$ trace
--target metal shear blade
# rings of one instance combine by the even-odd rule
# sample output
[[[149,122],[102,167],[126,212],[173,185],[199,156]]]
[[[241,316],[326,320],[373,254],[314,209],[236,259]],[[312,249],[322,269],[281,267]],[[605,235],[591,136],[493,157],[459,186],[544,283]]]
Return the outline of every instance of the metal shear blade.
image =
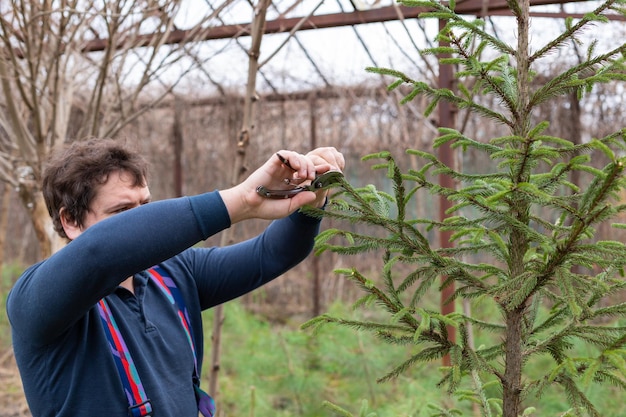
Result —
[[[331,187],[339,183],[344,176],[342,172],[338,171],[328,171],[317,176],[310,185],[300,186],[291,189],[281,190],[272,190],[262,185],[256,188],[257,193],[263,197],[273,199],[280,199],[291,198],[297,194],[304,191],[317,191]]]

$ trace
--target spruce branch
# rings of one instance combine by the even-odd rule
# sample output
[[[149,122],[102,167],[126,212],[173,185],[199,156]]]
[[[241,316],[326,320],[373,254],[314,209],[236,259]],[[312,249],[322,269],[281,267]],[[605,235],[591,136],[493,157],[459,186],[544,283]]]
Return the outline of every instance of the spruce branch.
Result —
[[[314,318],[302,324],[300,328],[305,329],[311,328],[315,331],[319,331],[322,326],[328,324],[335,324],[352,328],[359,331],[371,331],[380,333],[397,332],[406,332],[410,330],[406,326],[389,324],[383,324],[375,322],[369,322],[354,320],[340,319],[326,314]]]
[[[569,90],[585,88],[588,89],[595,84],[601,82],[607,82],[611,80],[624,78],[623,67],[621,64],[614,72],[608,72],[606,67],[602,65],[606,63],[611,63],[610,59],[615,56],[626,52],[626,44],[623,44],[618,47],[594,58],[590,59],[572,67],[548,81],[544,84],[532,94],[527,106],[531,109],[548,100],[556,96],[566,94]]]
[[[381,75],[392,76],[398,79],[399,82],[391,84],[388,88],[389,92],[395,89],[403,83],[411,85],[412,89],[403,99],[400,103],[404,104],[411,101],[418,95],[424,94],[432,100],[425,112],[425,116],[428,116],[435,108],[439,101],[446,101],[461,109],[468,109],[497,122],[504,125],[510,126],[510,121],[502,114],[492,110],[477,103],[457,95],[451,90],[431,87],[426,83],[414,80],[403,73],[398,71],[385,68],[381,68],[367,67],[366,71]]]
[[[425,1],[401,0],[397,2],[403,4],[409,7],[419,7],[431,9],[434,11],[425,12],[420,14],[419,18],[423,19],[430,18],[445,20],[451,27],[445,27],[438,36],[438,38],[444,37],[451,32],[453,27],[463,27],[475,37],[486,41],[496,50],[504,54],[514,54],[514,49],[496,37],[482,29],[480,20],[472,22],[465,21],[462,16],[455,14],[453,5],[435,1]]]
[[[575,25],[568,25],[565,31],[543,47],[538,50],[528,58],[530,63],[547,55],[556,49],[560,48],[574,37],[576,33],[588,27],[589,23],[599,19],[603,12],[612,9],[615,4],[620,2],[617,0],[610,0],[603,2],[594,10],[590,13],[585,14]]]
[[[428,363],[441,358],[449,352],[449,346],[440,346],[427,348],[414,355],[413,355],[398,365],[385,375],[377,379],[377,382],[381,383],[397,377],[399,375],[406,372],[410,368],[414,366],[418,363]]]
[[[323,403],[323,407],[327,408],[334,412],[335,413],[340,416],[347,417],[354,417],[354,415],[347,410],[329,401],[324,401]]]
[[[461,61],[465,66],[466,72],[457,73],[457,76],[473,76],[480,80],[482,85],[486,86],[488,91],[494,93],[504,104],[512,115],[517,111],[517,92],[515,84],[515,79],[508,66],[508,60],[506,55],[502,55],[487,63],[481,63],[475,58],[473,53],[465,49],[461,43],[459,38],[455,36],[453,32],[449,33],[449,42],[456,47],[454,52],[463,58]],[[475,106],[468,105],[467,107],[481,114],[486,115],[493,112],[489,109],[485,110],[481,109],[482,106]],[[473,99],[467,101],[474,103]],[[510,121],[507,125],[512,127]],[[491,75],[495,72],[497,75]]]
[[[590,401],[583,391],[580,390],[575,382],[573,375],[568,373],[569,369],[564,371],[555,378],[555,382],[563,386],[566,394],[570,403],[577,407],[584,408],[591,417],[601,417],[600,413]]]

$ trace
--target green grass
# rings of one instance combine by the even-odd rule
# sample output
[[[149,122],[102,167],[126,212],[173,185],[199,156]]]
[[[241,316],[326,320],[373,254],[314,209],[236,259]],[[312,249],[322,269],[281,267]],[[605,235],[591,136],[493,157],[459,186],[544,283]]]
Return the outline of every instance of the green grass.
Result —
[[[352,411],[357,414],[363,400],[367,401],[370,409],[379,411],[379,416],[406,416],[425,417],[429,415],[423,406],[430,400],[439,401],[442,392],[432,387],[439,375],[436,366],[415,371],[415,378],[402,378],[391,383],[377,384],[375,380],[385,374],[398,357],[406,357],[407,352],[403,348],[382,346],[368,334],[354,333],[347,329],[327,327],[314,336],[310,331],[300,331],[300,321],[279,326],[271,326],[266,319],[249,313],[238,301],[226,304],[218,401],[219,417],[261,417],[332,416],[337,415],[323,405],[324,401],[330,401]],[[0,352],[4,352],[10,345],[10,331],[5,307],[6,295],[21,271],[19,267],[5,266],[0,281]],[[205,356],[203,375],[203,387],[208,386],[212,321],[212,310],[205,313]],[[338,304],[333,309],[336,314],[351,314]]]
[[[371,417],[431,417],[435,411],[429,404],[458,409],[462,416],[472,417],[481,415],[473,413],[470,402],[458,402],[436,385],[441,375],[438,362],[415,367],[400,377],[384,383],[377,383],[376,379],[383,376],[410,355],[409,347],[388,346],[367,333],[354,331],[343,327],[324,326],[316,335],[299,329],[299,323],[282,326],[272,326],[262,317],[257,317],[249,313],[237,301],[225,305],[225,316],[218,407],[221,411],[220,417],[240,416],[259,417],[284,417],[291,416],[312,417],[344,415],[322,406],[327,400],[358,416],[363,401],[367,401],[369,412],[361,415]],[[525,406],[537,409],[530,417],[563,417],[570,407],[563,392],[556,388],[547,390],[541,398],[527,398]],[[603,417],[623,417],[622,390],[608,385],[591,387],[587,392]],[[332,315],[349,317],[355,313],[344,306],[336,305],[331,308]],[[552,364],[535,361],[537,369],[525,370],[534,374],[542,373]],[[212,321],[211,311],[205,315],[205,329],[210,330]],[[206,333],[206,358],[210,357],[210,331]],[[495,385],[487,391],[494,397],[500,397]],[[481,334],[477,339],[494,338],[493,334]],[[205,361],[203,375],[208,378],[208,361]],[[494,311],[481,311],[479,315],[499,314]]]
[[[325,401],[335,404],[356,416],[379,417],[429,417],[435,412],[428,404],[444,405],[459,408],[466,417],[476,417],[467,402],[459,403],[436,385],[440,377],[439,363],[417,366],[398,378],[379,384],[375,381],[411,355],[411,347],[388,346],[368,333],[332,326],[323,327],[317,334],[299,329],[302,323],[297,320],[281,325],[272,325],[263,317],[250,314],[238,301],[225,304],[225,319],[223,330],[221,369],[219,378],[218,417],[332,417],[344,415],[324,406]],[[622,391],[617,388],[605,385],[593,387],[588,393],[604,417],[623,417]],[[557,390],[549,390],[541,399],[529,398],[526,404],[538,410],[531,417],[560,417],[569,409],[564,393]],[[5,311],[6,294],[19,273],[19,269],[11,266],[3,271],[0,281],[0,348],[4,351],[10,346],[10,333]],[[212,322],[212,310],[205,313],[205,356],[203,375],[203,386],[208,387],[209,366]],[[357,314],[344,305],[336,304],[329,309],[332,315],[350,318]],[[484,303],[474,311],[479,316],[490,316],[498,314],[494,307]],[[538,360],[528,372],[537,375],[550,366],[550,358],[545,358],[545,364]],[[492,334],[477,334],[477,343],[486,342],[496,336]],[[594,355],[583,348],[580,352],[581,356]],[[359,413],[365,400],[368,413]],[[497,392],[494,387],[489,393],[497,398]]]
[[[277,417],[284,416],[334,416],[332,410],[323,407],[324,401],[329,401],[351,411],[357,416],[363,400],[366,400],[370,410],[375,410],[379,416],[430,416],[430,410],[425,406],[430,402],[440,402],[446,396],[435,385],[440,376],[436,364],[414,369],[411,374],[386,383],[377,383],[376,379],[386,374],[400,358],[407,358],[407,348],[383,345],[369,334],[354,332],[344,328],[328,327],[315,334],[300,330],[297,325],[275,327],[245,311],[239,303],[231,302],[225,306],[225,316],[218,404],[223,416]],[[205,327],[210,330],[212,315],[209,311],[205,318]],[[349,314],[340,305],[333,307],[334,313]],[[209,357],[211,334],[206,333],[207,358]],[[209,364],[205,360],[203,375],[207,379]]]
[[[13,284],[22,272],[23,268],[16,265],[11,264],[7,265],[4,265],[0,273],[0,352],[4,352],[11,344],[10,328],[6,312],[6,297]]]

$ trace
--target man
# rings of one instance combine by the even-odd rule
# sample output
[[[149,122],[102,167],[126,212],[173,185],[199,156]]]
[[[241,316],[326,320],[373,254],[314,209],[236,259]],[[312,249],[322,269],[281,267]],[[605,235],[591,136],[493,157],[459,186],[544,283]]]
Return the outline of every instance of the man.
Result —
[[[280,151],[236,187],[199,195],[150,203],[146,164],[140,156],[113,140],[89,140],[75,143],[51,159],[44,173],[43,190],[47,206],[57,231],[70,241],[62,250],[26,270],[8,295],[7,310],[12,327],[13,344],[26,395],[33,417],[113,417],[131,415],[152,415],[156,417],[190,417],[198,415],[198,398],[203,398],[197,386],[203,355],[201,311],[245,294],[277,277],[309,255],[320,221],[297,211],[304,205],[323,206],[327,191],[305,191],[284,199],[266,199],[256,192],[258,185],[285,187],[286,179],[311,180],[329,170],[344,170],[344,157],[333,148],[319,148],[305,155],[290,151]],[[237,222],[250,218],[275,219],[261,235],[247,241],[223,248],[200,248],[192,246]],[[157,264],[160,272],[149,269]]]

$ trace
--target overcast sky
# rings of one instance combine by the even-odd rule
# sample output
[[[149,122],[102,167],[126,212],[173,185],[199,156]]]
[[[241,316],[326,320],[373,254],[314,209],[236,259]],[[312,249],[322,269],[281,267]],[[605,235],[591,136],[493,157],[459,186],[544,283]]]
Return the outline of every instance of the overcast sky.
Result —
[[[328,83],[333,86],[365,82],[380,82],[380,78],[365,71],[366,67],[375,66],[395,68],[419,79],[423,73],[423,60],[414,46],[425,48],[428,40],[432,41],[436,35],[437,21],[430,19],[423,24],[426,29],[426,37],[414,18],[405,22],[405,27],[398,22],[378,23],[349,27],[309,30],[298,32],[296,38],[289,41],[261,70],[273,87],[259,77],[257,87],[260,92],[272,92],[272,87],[280,92],[307,90],[324,86]],[[248,59],[246,52],[250,44],[250,36],[237,39],[213,40],[197,45],[194,53],[204,62],[202,69],[186,76],[186,81],[180,88],[191,88],[190,92],[208,93],[213,88],[209,79],[225,87],[243,89],[247,75]],[[313,13],[319,15],[354,10],[349,0],[307,0],[289,12],[288,17],[304,16]],[[532,22],[532,39],[537,48],[558,34],[563,26],[563,19],[534,18]],[[178,15],[177,26],[183,30],[198,23],[199,16],[205,16],[211,13],[205,0],[189,0]],[[212,20],[206,25],[245,23],[251,20],[252,9],[247,1],[236,1],[233,5],[220,13],[220,20]],[[271,34],[263,37],[260,61],[264,61],[276,51],[285,41],[287,34]],[[515,43],[515,20],[510,17],[495,17],[498,35],[511,43]],[[268,12],[268,20],[276,19],[281,12],[289,8],[293,0],[274,1],[275,5]],[[590,38],[609,34],[607,43],[622,42],[623,36],[611,36],[611,30],[587,31]],[[590,5],[596,2],[565,4],[566,11],[591,10]],[[364,7],[369,3],[383,6],[390,5],[392,0],[362,0]],[[550,6],[534,9],[558,11],[561,6]],[[199,89],[199,84],[205,88]]]

